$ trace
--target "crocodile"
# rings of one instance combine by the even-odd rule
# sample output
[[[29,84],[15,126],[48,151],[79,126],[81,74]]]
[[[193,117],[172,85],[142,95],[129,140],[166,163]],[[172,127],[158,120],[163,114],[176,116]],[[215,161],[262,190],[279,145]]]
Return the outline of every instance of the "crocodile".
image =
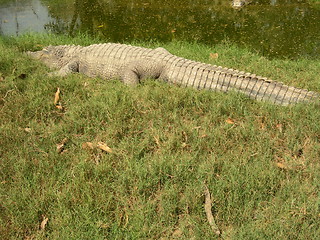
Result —
[[[78,72],[86,75],[89,77],[100,77],[104,79],[114,79],[121,80],[128,85],[135,85],[145,79],[156,79],[180,86],[227,92],[231,90],[243,93],[253,99],[269,102],[278,105],[286,106],[292,104],[300,102],[310,102],[320,99],[320,94],[316,92],[294,87],[249,73],[233,69],[199,62],[183,58],[172,54],[164,48],[159,48],[153,49],[115,43],[105,43],[86,46],[72,45],[48,46],[42,50],[33,52],[26,53],[33,58],[39,59],[49,67],[59,69],[50,75],[64,76],[73,72]]]

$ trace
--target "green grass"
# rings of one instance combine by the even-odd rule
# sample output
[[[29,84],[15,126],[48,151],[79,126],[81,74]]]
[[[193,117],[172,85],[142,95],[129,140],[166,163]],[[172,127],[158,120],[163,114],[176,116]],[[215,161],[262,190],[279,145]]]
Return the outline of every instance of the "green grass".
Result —
[[[213,213],[224,239],[316,239],[320,234],[319,216],[320,158],[320,117],[319,106],[310,104],[291,107],[279,107],[251,100],[236,94],[225,94],[180,88],[153,81],[147,81],[138,87],[130,88],[119,82],[92,79],[76,74],[63,78],[46,76],[48,69],[39,63],[29,59],[21,52],[37,49],[50,44],[88,44],[98,41],[83,37],[71,39],[58,36],[29,35],[18,38],[0,40],[0,238],[2,239],[215,239],[204,213],[204,186],[207,185],[213,198]],[[295,85],[319,91],[319,74],[320,61],[303,59],[298,61],[280,60],[269,60],[227,43],[213,47],[191,43],[175,42],[166,44],[137,42],[133,44],[151,47],[163,46],[175,54],[196,60],[250,71]],[[85,142],[95,142],[104,141],[115,153],[107,154],[98,149],[89,150],[82,147]],[[61,90],[61,103],[64,109],[59,111],[53,104],[53,97],[58,86]],[[56,145],[67,139],[63,153],[57,153]],[[38,230],[43,218],[49,218],[44,230]],[[209,53],[219,53],[218,60],[209,59]]]

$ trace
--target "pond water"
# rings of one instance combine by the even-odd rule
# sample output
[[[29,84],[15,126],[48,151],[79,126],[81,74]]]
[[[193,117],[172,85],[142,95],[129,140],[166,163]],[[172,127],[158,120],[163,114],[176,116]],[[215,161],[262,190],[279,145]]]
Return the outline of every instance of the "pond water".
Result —
[[[305,0],[254,0],[249,4],[238,10],[231,7],[231,0],[98,0],[0,0],[0,35],[18,35],[28,31],[63,33],[73,35],[79,32],[85,32],[113,42],[122,42],[134,40],[149,40],[170,41],[175,40],[196,41],[211,45],[227,41],[243,46],[270,58],[295,58],[302,57],[320,58],[320,4],[314,3],[309,3]]]
[[[54,21],[54,19],[50,17],[48,10],[39,0],[35,0],[27,1],[29,0],[6,1],[0,1],[0,34],[7,35],[18,35],[25,32],[30,31],[42,32],[45,31],[44,25],[50,22]]]

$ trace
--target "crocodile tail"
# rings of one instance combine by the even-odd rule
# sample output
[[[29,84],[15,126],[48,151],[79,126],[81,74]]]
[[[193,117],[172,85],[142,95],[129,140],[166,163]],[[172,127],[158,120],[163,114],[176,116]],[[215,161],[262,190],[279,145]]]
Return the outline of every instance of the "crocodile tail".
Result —
[[[269,79],[254,75],[254,74],[239,72],[232,70],[227,71],[218,73],[219,77],[217,76],[214,88],[224,91],[233,90],[241,92],[253,99],[265,101],[270,102],[277,105],[281,105],[285,106],[301,102],[309,102],[314,101],[320,98],[319,93],[314,92],[303,89],[290,86],[284,84],[280,82],[273,81]]]
[[[177,57],[174,57],[170,64],[168,76],[168,81],[183,86],[188,86],[199,89],[204,89],[227,92],[230,91],[238,91],[250,97],[250,98],[270,102],[279,105],[284,105],[284,106],[300,102],[309,102],[320,98],[319,93],[314,92],[303,89],[288,86],[282,83],[278,82],[249,73],[241,72],[237,70],[225,68],[218,66],[206,64]]]

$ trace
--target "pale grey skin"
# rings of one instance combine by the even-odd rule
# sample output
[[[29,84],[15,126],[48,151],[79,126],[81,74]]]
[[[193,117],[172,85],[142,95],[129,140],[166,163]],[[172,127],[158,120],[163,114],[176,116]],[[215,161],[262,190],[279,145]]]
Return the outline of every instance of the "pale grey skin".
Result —
[[[136,85],[142,80],[147,78],[156,79],[181,86],[192,87],[198,89],[206,89],[226,92],[231,90],[241,92],[253,99],[261,100],[284,106],[299,102],[308,102],[320,99],[319,93],[293,87],[248,73],[243,72],[214,65],[206,64],[190,60],[173,55],[163,48],[151,49],[121,44],[109,43],[105,44],[96,44],[85,47],[72,45],[50,46],[40,51],[32,52],[28,52],[29,55],[44,62],[48,66],[53,68],[60,69],[53,75],[64,76],[73,72],[78,72],[86,75],[90,77],[100,77],[106,79],[119,79],[128,85]]]

